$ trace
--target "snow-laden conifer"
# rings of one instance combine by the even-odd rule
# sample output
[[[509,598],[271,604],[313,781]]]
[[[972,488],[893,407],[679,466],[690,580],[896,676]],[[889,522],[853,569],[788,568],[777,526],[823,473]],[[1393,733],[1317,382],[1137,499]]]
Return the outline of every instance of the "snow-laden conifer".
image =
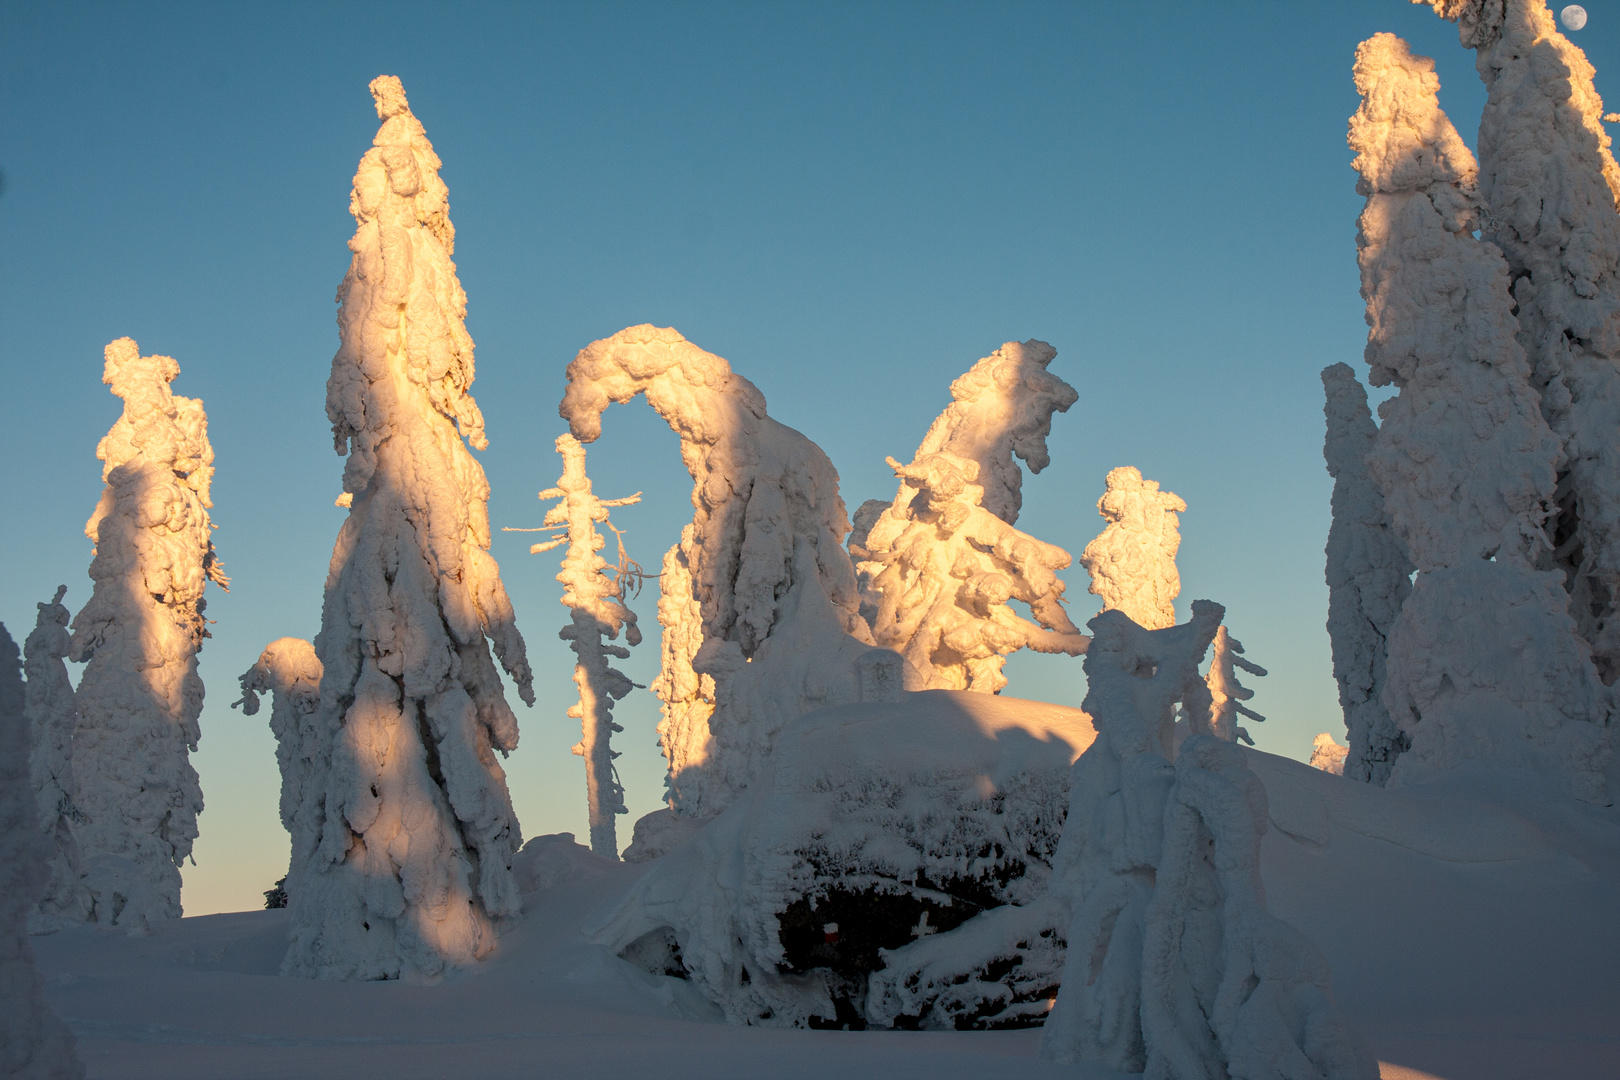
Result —
[[[283,888],[295,892],[297,872],[306,865],[320,838],[309,813],[319,802],[310,798],[311,777],[322,771],[328,746],[317,720],[322,667],[312,645],[303,639],[281,638],[269,644],[252,667],[239,678],[243,697],[232,706],[240,706],[246,716],[257,715],[260,705],[259,694],[272,694],[269,724],[276,741],[276,754],[281,778],[280,818],[291,839],[292,856]]]
[[[1239,715],[1259,723],[1266,719],[1242,703],[1253,698],[1253,691],[1242,685],[1236,673],[1240,670],[1263,678],[1268,670],[1245,659],[1242,643],[1229,634],[1223,624],[1218,630],[1211,646],[1211,661],[1205,682],[1211,697],[1210,716],[1211,735],[1226,742],[1241,741],[1252,746],[1253,741],[1248,732],[1236,722]]]
[[[1103,598],[1103,611],[1119,610],[1146,629],[1159,629],[1175,625],[1174,601],[1180,590],[1180,578],[1174,561],[1180,544],[1178,513],[1186,511],[1186,502],[1171,492],[1161,491],[1158,482],[1144,479],[1138,468],[1126,466],[1109,471],[1105,492],[1098,502],[1098,511],[1107,523],[1103,532],[1086,547],[1080,560],[1092,578],[1088,591]]]
[[[1432,60],[1414,56],[1399,38],[1380,33],[1357,48],[1355,80],[1364,100],[1349,129],[1365,205],[1357,245],[1370,332],[1366,353],[1374,385],[1396,384],[1401,393],[1379,407],[1383,420],[1366,463],[1383,492],[1389,521],[1420,573],[1390,633],[1385,704],[1413,744],[1395,765],[1392,780],[1474,759],[1560,772],[1579,798],[1602,801],[1607,696],[1570,616],[1559,573],[1536,571],[1562,449],[1542,416],[1512,310],[1507,266],[1496,246],[1471,235],[1479,223],[1474,161],[1439,106]]]
[[[486,447],[481,414],[469,391],[474,375],[472,342],[464,327],[466,300],[451,259],[454,235],[437,158],[396,77],[383,76],[370,83],[381,126],[354,179],[351,210],[357,222],[351,267],[339,290],[340,347],[333,361],[326,401],[338,451],[347,454],[343,486],[351,506],[335,546],[315,648],[322,670],[316,726],[326,745],[306,786],[305,814],[319,840],[289,881],[294,939],[283,968],[290,974],[340,978],[427,976],[483,958],[496,946],[496,923],[521,908],[511,866],[521,838],[497,754],[516,748],[519,731],[485,638],[527,703],[534,700],[524,646],[489,546],[488,482],[466,445]]]
[[[81,1080],[85,1070],[75,1055],[72,1033],[44,1000],[43,987],[28,940],[27,925],[46,886],[51,845],[37,826],[38,815],[29,777],[31,723],[24,711],[25,698],[17,647],[5,628],[0,625],[0,1075],[10,1080]]]
[[[72,743],[77,722],[73,688],[64,660],[71,651],[68,609],[61,603],[67,588],[61,585],[50,603],[39,603],[36,625],[24,642],[25,710],[31,726],[30,777],[38,811],[38,821],[48,847],[46,884],[30,923],[37,930],[55,929],[65,923],[84,922],[90,915],[90,896],[83,882],[83,861],[73,825],[84,818],[76,804],[77,787],[72,764]]]
[[[668,768],[669,807],[686,818],[717,815],[756,775],[783,725],[815,707],[856,700],[854,659],[872,648],[871,632],[861,617],[853,565],[841,543],[850,527],[831,460],[812,441],[768,416],[763,394],[719,356],[706,352],[670,329],[641,324],[589,345],[568,365],[568,389],[558,410],[582,444],[600,437],[602,412],[641,393],[680,438],[683,463],[693,478],[694,518],[662,562],[658,619],[663,629],[661,672],[654,685],[665,715],[658,729]]]
[[[1389,634],[1411,587],[1412,566],[1385,515],[1383,494],[1366,466],[1378,434],[1363,388],[1348,365],[1340,363],[1324,369],[1326,432],[1324,455],[1333,481],[1332,519],[1326,547],[1326,579],[1329,589],[1328,627],[1335,674],[1350,747],[1343,774],[1355,779],[1384,786],[1396,760],[1411,740],[1392,719],[1384,702]]]
[[[999,691],[1008,683],[1001,671],[1007,655],[1022,647],[1077,655],[1088,640],[1072,623],[1062,605],[1063,583],[1055,573],[1072,562],[1069,553],[1016,529],[1022,474],[1015,455],[1037,473],[1049,463],[1046,444],[1053,412],[1066,410],[1078,396],[1072,387],[1046,369],[1057,352],[1043,341],[1007,342],[951,384],[953,402],[934,422],[909,465],[887,459],[902,481],[895,499],[872,522],[862,521],[850,543],[863,579],[863,611],[869,611],[876,643],[899,652],[919,675],[915,688]],[[1007,602],[1013,598],[1027,604],[1040,626],[1016,615]]]
[[[1485,207],[1483,232],[1506,256],[1518,324],[1518,339],[1527,353],[1544,416],[1562,443],[1565,459],[1558,475],[1557,513],[1547,524],[1553,539],[1552,565],[1564,573],[1572,613],[1606,684],[1620,677],[1620,237],[1620,169],[1612,155],[1591,63],[1561,32],[1543,0],[1442,1],[1433,4],[1442,16],[1458,22],[1463,43],[1477,50],[1476,67],[1489,92],[1479,129],[1479,191]]]
[[[612,720],[612,706],[636,685],[607,658],[628,659],[628,647],[610,644],[623,630],[628,646],[638,645],[642,638],[634,615],[624,602],[625,553],[620,541],[619,575],[611,578],[604,572],[610,565],[597,553],[605,542],[595,525],[608,523],[608,509],[638,502],[639,495],[605,501],[594,495],[586,469],[586,448],[570,434],[557,438],[555,446],[565,465],[557,486],[539,493],[541,500],[561,500],[547,512],[543,527],[562,529],[561,534],[530,548],[536,554],[566,544],[566,551],[557,580],[565,585],[562,603],[570,608],[571,622],[558,633],[577,655],[573,678],[581,698],[567,713],[581,721],[582,739],[572,750],[585,761],[588,821],[592,851],[610,858],[618,858],[615,815],[628,813],[613,761],[618,755],[610,746],[611,733],[624,730]]]
[[[228,584],[214,550],[209,510],[213,458],[202,402],[170,392],[180,367],[171,357],[141,356],[135,342],[126,336],[106,346],[103,380],[123,402],[123,413],[97,448],[106,487],[85,531],[96,546],[89,572],[94,582],[92,597],[73,619],[73,659],[88,662],[76,693],[78,725],[72,751],[79,807],[85,818],[77,830],[97,922],[140,932],[149,920],[181,916],[179,867],[191,852],[204,799],[188,754],[197,747],[205,688],[197,672],[197,655],[207,634],[205,583]]]

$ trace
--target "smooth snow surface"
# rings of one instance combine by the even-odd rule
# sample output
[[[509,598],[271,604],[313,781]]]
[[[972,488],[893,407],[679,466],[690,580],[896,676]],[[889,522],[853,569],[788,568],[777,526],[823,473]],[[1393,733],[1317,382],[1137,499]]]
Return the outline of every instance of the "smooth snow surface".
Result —
[[[1082,552],[1081,562],[1092,577],[1089,592],[1103,598],[1103,611],[1119,610],[1146,629],[1159,629],[1175,625],[1174,601],[1180,590],[1180,577],[1174,561],[1180,544],[1178,513],[1187,510],[1184,500],[1169,491],[1161,491],[1157,481],[1146,480],[1135,466],[1112,469],[1107,476],[1105,493],[1098,501],[1098,511],[1108,525]]]
[[[331,978],[433,977],[494,950],[497,921],[517,915],[521,900],[510,868],[521,837],[497,754],[516,748],[519,728],[490,655],[490,645],[525,702],[533,703],[532,672],[490,547],[486,475],[467,449],[486,447],[481,414],[469,390],[474,377],[473,344],[464,327],[466,300],[451,260],[454,236],[437,158],[395,77],[383,76],[370,84],[381,126],[355,175],[350,209],[357,222],[351,267],[340,288],[340,343],[327,385],[327,406],[351,504],[332,555],[316,649],[322,670],[314,737],[321,741],[296,820],[308,847],[295,848],[287,889],[296,932],[286,960],[288,973]]]
[[[85,529],[95,546],[89,573],[94,583],[92,595],[73,620],[72,659],[88,662],[75,694],[78,722],[73,747],[78,807],[85,819],[76,826],[96,921],[140,933],[149,920],[181,916],[181,864],[191,853],[204,798],[188,753],[198,746],[204,690],[195,659],[207,635],[205,584],[227,585],[212,543],[210,485],[214,463],[202,401],[172,394],[169,384],[180,372],[175,359],[141,355],[135,342],[126,336],[106,346],[103,380],[123,402],[123,413],[97,448],[106,488]]]
[[[38,604],[36,625],[24,642],[25,711],[30,723],[29,772],[38,812],[38,822],[50,852],[47,861],[47,882],[35,911],[30,916],[30,929],[35,932],[58,927],[62,921],[81,922],[90,916],[90,894],[82,881],[83,860],[73,826],[84,817],[76,804],[77,788],[72,765],[72,742],[77,724],[73,687],[64,660],[71,652],[68,609],[61,603],[67,586],[60,586],[51,602]]]

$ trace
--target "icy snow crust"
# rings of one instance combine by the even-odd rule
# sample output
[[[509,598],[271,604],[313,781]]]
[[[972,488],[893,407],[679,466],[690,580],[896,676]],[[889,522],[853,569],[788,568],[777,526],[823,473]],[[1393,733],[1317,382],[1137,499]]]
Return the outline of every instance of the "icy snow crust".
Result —
[[[590,939],[656,972],[681,972],[736,1024],[985,1027],[1038,1021],[1048,1008],[1062,954],[1060,911],[1044,901],[1050,862],[1062,825],[1069,768],[1094,737],[1089,719],[1076,709],[972,693],[936,690],[905,694],[901,702],[842,705],[805,714],[782,731],[766,770],[734,805],[660,862],[587,928]]]
[[[693,478],[694,519],[663,559],[657,617],[663,629],[661,672],[653,687],[662,702],[661,743],[668,765],[668,800],[678,815],[706,819],[725,809],[758,773],[783,724],[817,707],[857,700],[854,660],[873,647],[872,634],[860,615],[853,564],[841,543],[850,529],[835,470],[819,446],[767,416],[763,394],[722,360],[670,330],[642,324],[583,348],[567,368],[568,388],[558,411],[582,444],[599,438],[603,410],[641,394],[680,437],[683,463]]]
[[[469,391],[474,375],[472,342],[464,327],[466,300],[451,260],[454,236],[438,159],[395,78],[384,76],[370,84],[382,126],[355,175],[351,206],[358,228],[349,246],[355,257],[339,291],[340,344],[327,387],[327,408],[339,453],[347,453],[343,488],[352,500],[333,553],[315,651],[323,668],[314,726],[322,743],[295,819],[309,822],[308,849],[296,849],[287,886],[294,927],[284,969],[291,974],[332,978],[432,977],[490,954],[496,944],[496,923],[517,914],[521,904],[511,868],[521,837],[497,754],[516,748],[519,733],[485,638],[525,701],[532,704],[531,673],[497,565],[489,553],[488,482],[465,444],[485,448],[482,417]]]
[[[85,531],[95,546],[89,573],[94,583],[92,596],[72,621],[72,660],[88,662],[75,695],[79,723],[72,743],[78,807],[85,819],[75,828],[84,858],[94,920],[138,932],[151,920],[181,915],[179,866],[191,852],[204,799],[188,754],[197,747],[204,692],[195,657],[207,635],[203,591],[208,581],[227,585],[213,546],[209,514],[213,456],[202,402],[172,394],[169,384],[180,372],[175,359],[143,355],[127,336],[106,346],[103,380],[123,402],[123,413],[97,448],[106,487]]]
[[[77,788],[72,766],[72,742],[77,723],[73,687],[63,659],[71,653],[68,609],[61,603],[67,586],[60,586],[51,602],[38,604],[36,626],[24,641],[25,709],[31,732],[29,772],[38,812],[38,823],[48,846],[46,885],[29,922],[31,933],[59,928],[64,922],[81,922],[90,916],[90,895],[83,882],[83,861],[73,825],[84,818],[76,804]]]

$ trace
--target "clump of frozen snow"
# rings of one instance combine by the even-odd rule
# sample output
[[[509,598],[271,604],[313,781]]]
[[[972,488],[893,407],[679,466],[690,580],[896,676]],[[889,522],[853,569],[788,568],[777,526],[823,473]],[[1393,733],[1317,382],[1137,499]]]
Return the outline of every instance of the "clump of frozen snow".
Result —
[[[1340,363],[1323,369],[1327,430],[1324,449],[1328,472],[1334,481],[1331,524],[1326,547],[1326,580],[1329,587],[1328,629],[1332,645],[1334,673],[1350,742],[1344,775],[1383,787],[1396,760],[1411,740],[1392,719],[1382,697],[1387,678],[1388,637],[1411,586],[1413,568],[1385,515],[1383,493],[1370,475],[1366,462],[1378,435],[1363,388],[1348,365]]]
[[[311,778],[318,774],[328,749],[317,719],[322,666],[311,642],[295,638],[281,638],[269,644],[252,667],[239,678],[243,697],[232,706],[240,705],[245,715],[257,715],[260,705],[259,694],[273,695],[269,724],[276,741],[276,755],[281,777],[280,818],[291,839],[293,853],[287,878],[277,886],[297,891],[296,878],[319,842],[319,834],[306,812],[320,798],[311,788]]]
[[[1313,741],[1312,752],[1308,764],[1313,768],[1335,775],[1344,775],[1346,761],[1351,748],[1336,743],[1330,733],[1319,733]]]
[[[676,331],[642,324],[585,347],[568,366],[568,388],[558,410],[582,444],[599,438],[603,410],[641,394],[680,437],[683,463],[693,478],[694,518],[662,561],[658,618],[663,629],[661,673],[652,686],[664,705],[659,735],[668,764],[668,797],[671,807],[685,816],[708,817],[721,812],[757,776],[783,725],[813,708],[857,699],[854,660],[873,646],[870,630],[861,618],[853,566],[841,543],[849,528],[835,470],[825,454],[805,436],[769,418],[762,393],[720,358],[687,341]]]
[[[179,867],[191,852],[204,799],[188,754],[200,740],[199,718],[205,693],[195,659],[207,634],[205,584],[228,584],[214,550],[209,510],[213,458],[202,402],[170,392],[180,367],[171,357],[141,356],[135,342],[126,336],[106,346],[103,380],[123,402],[123,413],[97,448],[106,487],[85,531],[95,546],[89,573],[94,582],[93,595],[73,620],[72,659],[88,662],[75,696],[79,722],[72,747],[78,806],[86,819],[76,828],[98,922],[140,932],[149,920],[181,916]]]
[[[71,651],[68,609],[61,603],[67,586],[60,586],[51,602],[38,604],[36,626],[24,641],[25,711],[31,726],[30,777],[38,811],[38,823],[48,846],[46,885],[29,920],[31,932],[47,932],[68,923],[84,922],[90,915],[90,896],[82,881],[83,869],[81,851],[72,827],[84,818],[76,803],[77,786],[72,765],[72,742],[77,722],[73,688],[64,661]]]
[[[1104,495],[1098,500],[1098,512],[1107,522],[1104,531],[1085,548],[1080,561],[1091,576],[1090,593],[1103,597],[1103,611],[1118,610],[1145,628],[1158,629],[1175,625],[1174,601],[1180,590],[1180,578],[1174,561],[1180,544],[1178,513],[1186,511],[1186,503],[1177,495],[1161,490],[1157,481],[1145,480],[1138,468],[1127,466],[1109,471]]]
[[[471,964],[495,949],[497,923],[521,910],[511,864],[522,840],[498,757],[517,747],[518,730],[489,646],[525,701],[533,703],[532,675],[490,544],[487,479],[466,445],[486,447],[482,417],[469,389],[474,377],[473,344],[464,327],[466,300],[451,260],[454,236],[437,158],[396,77],[383,76],[370,84],[382,124],[353,181],[353,263],[339,290],[340,344],[327,385],[327,408],[339,453],[347,453],[343,484],[351,505],[335,545],[315,650],[323,671],[313,724],[320,745],[297,819],[317,839],[288,881],[293,940],[283,968],[289,974],[334,978],[435,977],[448,967]]]
[[[892,504],[863,503],[851,541],[862,583],[862,608],[878,644],[899,652],[914,671],[914,688],[965,689],[996,694],[1008,684],[1001,671],[1007,655],[1023,647],[1077,655],[1087,643],[1062,606],[1064,584],[1055,573],[1072,562],[1069,553],[1014,528],[1020,504],[1021,471],[1014,454],[1038,473],[1049,461],[1045,444],[1053,412],[1066,410],[1078,394],[1046,369],[1057,352],[1043,341],[1008,342],[952,383],[953,402],[935,421],[909,465],[887,459],[902,482]],[[1018,616],[1007,603],[1014,598],[1027,604],[1039,625]]]
[[[571,623],[559,633],[577,655],[573,678],[581,697],[567,714],[581,721],[582,738],[572,751],[585,762],[591,850],[602,856],[618,858],[614,815],[628,813],[613,760],[620,755],[610,748],[611,733],[624,730],[612,720],[612,703],[628,694],[635,684],[622,672],[610,665],[608,658],[628,659],[628,647],[604,643],[604,638],[616,641],[622,629],[631,648],[642,641],[634,613],[625,605],[625,575],[630,569],[621,538],[616,577],[605,574],[610,564],[597,553],[605,542],[595,525],[608,524],[608,509],[638,502],[639,495],[605,501],[594,495],[585,467],[586,449],[574,436],[565,434],[556,440],[556,448],[565,467],[556,487],[540,492],[540,500],[560,499],[546,514],[542,527],[562,529],[560,534],[531,548],[535,554],[566,544],[567,548],[557,580],[565,585],[562,603],[571,609]]]
[[[31,793],[29,771],[31,723],[24,711],[25,699],[17,647],[5,628],[0,625],[0,1075],[10,1080],[79,1080],[85,1072],[75,1053],[72,1033],[45,1001],[42,983],[28,939],[27,924],[48,882],[46,862],[52,849],[39,828],[36,803]]]

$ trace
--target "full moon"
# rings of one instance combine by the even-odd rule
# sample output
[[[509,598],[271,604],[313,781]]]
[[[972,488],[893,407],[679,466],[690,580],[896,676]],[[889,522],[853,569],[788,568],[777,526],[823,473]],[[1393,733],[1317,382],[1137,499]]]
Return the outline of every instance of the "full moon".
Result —
[[[1572,31],[1579,31],[1584,27],[1587,21],[1587,12],[1582,6],[1572,4],[1562,9],[1560,13],[1560,19],[1567,30]]]

